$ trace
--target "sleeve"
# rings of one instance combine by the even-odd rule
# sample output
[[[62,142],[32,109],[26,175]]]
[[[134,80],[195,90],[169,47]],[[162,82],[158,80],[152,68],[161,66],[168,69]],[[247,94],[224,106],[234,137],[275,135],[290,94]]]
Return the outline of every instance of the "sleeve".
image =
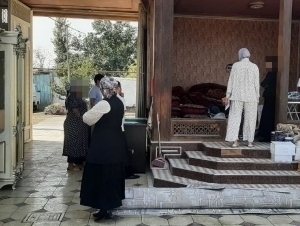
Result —
[[[268,72],[265,78],[261,83],[261,86],[264,88],[266,88],[269,84],[272,78],[271,76],[273,76],[269,73]]]
[[[124,110],[124,111],[128,110],[126,108],[126,102],[124,98],[123,97]]]
[[[95,124],[102,116],[110,111],[110,106],[108,102],[104,100],[98,102],[93,108],[86,112],[83,116],[83,122],[89,125],[90,126]]]
[[[256,96],[257,102],[259,102],[260,94],[260,80],[259,69],[255,64],[254,71],[254,76],[255,82],[254,80],[255,84],[254,84],[255,86]]]
[[[230,74],[228,82],[226,94],[226,98],[230,98],[231,94],[232,94],[233,84],[234,79],[236,71],[236,67],[235,64],[233,64]]]
[[[96,94],[95,89],[92,88],[89,92],[89,98],[92,99],[96,99]]]

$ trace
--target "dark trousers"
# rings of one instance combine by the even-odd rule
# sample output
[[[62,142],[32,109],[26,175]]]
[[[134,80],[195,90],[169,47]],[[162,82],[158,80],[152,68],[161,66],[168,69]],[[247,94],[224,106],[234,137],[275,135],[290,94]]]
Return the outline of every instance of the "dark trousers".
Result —
[[[264,102],[261,118],[258,132],[258,136],[264,139],[266,140],[264,141],[270,141],[271,139],[271,132],[274,131],[275,123],[275,112],[276,98],[274,97],[265,97]]]
[[[88,130],[88,147],[90,147],[91,140],[92,136],[92,132],[91,125]]]
[[[126,145],[126,153],[124,153],[124,158],[125,174],[125,178],[129,178],[130,176],[134,175],[133,169],[132,168],[130,164],[131,155],[129,150],[128,147],[126,138],[125,133],[124,131],[123,133]]]

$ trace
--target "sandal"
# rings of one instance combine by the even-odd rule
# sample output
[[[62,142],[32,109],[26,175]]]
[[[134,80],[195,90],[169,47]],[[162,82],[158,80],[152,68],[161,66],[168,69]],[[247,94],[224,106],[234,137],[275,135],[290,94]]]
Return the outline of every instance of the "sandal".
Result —
[[[248,144],[248,147],[251,147],[249,148],[253,147],[253,144]]]
[[[235,142],[232,146],[232,148],[236,148],[240,146],[239,145],[238,142],[236,145]]]

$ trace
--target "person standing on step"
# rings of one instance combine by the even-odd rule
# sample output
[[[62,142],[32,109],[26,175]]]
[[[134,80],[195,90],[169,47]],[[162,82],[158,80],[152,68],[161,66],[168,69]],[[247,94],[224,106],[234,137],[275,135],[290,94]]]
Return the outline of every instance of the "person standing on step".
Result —
[[[261,83],[261,85],[264,89],[263,95],[264,99],[264,103],[261,118],[258,132],[257,136],[261,139],[258,140],[261,142],[270,142],[271,140],[271,133],[274,129],[275,125],[275,116],[276,94],[276,86],[278,66],[278,60],[276,56],[268,56],[270,57],[266,57],[266,65],[267,73],[265,78]]]
[[[253,144],[255,133],[256,124],[257,116],[257,107],[259,102],[260,94],[259,87],[260,89],[259,78],[259,70],[256,64],[249,61],[250,53],[248,49],[243,48],[238,51],[239,62],[233,64],[228,83],[225,101],[225,106],[230,102],[230,108],[227,128],[227,132],[225,140],[229,142],[233,142],[232,148],[239,146],[238,141],[239,130],[241,121],[242,113],[244,109],[243,141],[248,141],[248,146],[253,148]]]
[[[96,217],[95,222],[99,221],[107,217],[110,210],[122,206],[122,200],[125,199],[125,180],[124,155],[126,152],[126,145],[122,128],[124,113],[124,105],[121,100],[117,97],[117,82],[114,78],[104,77],[100,82],[100,88],[104,98],[103,100],[99,102],[91,109],[83,115],[83,121],[90,126],[95,125],[93,132],[90,146],[86,160],[86,164],[84,170],[82,180],[80,196],[80,205],[89,206],[96,209],[100,209],[98,213],[94,215]]]

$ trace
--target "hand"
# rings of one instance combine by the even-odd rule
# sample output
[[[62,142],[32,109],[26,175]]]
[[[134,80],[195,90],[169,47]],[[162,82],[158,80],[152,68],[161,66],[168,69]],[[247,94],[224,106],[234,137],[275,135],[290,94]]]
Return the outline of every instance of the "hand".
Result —
[[[76,117],[80,117],[80,112],[78,108],[74,108],[73,110],[73,114],[74,113]]]
[[[225,98],[224,101],[225,106],[227,106],[229,102],[229,98]]]

